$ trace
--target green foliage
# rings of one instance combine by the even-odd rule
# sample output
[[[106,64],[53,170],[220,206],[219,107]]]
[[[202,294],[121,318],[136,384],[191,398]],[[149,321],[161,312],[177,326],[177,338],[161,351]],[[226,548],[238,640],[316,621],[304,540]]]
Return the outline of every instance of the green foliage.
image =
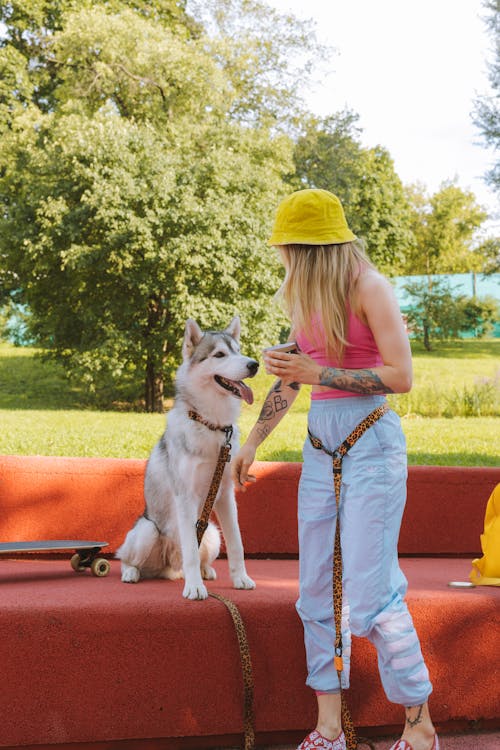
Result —
[[[473,331],[476,338],[481,338],[487,335],[493,328],[494,323],[499,320],[499,303],[495,298],[488,296],[483,298],[471,297],[467,297],[460,299],[458,303],[460,313],[462,317],[461,330],[466,331]]]
[[[418,340],[422,340],[426,349],[430,351],[432,347],[431,342],[436,339],[445,340],[457,337],[461,329],[463,320],[461,314],[459,302],[454,296],[447,281],[441,279],[437,280],[430,278],[426,281],[408,283],[404,288],[413,298],[411,306],[407,313],[407,317],[409,329]]]
[[[410,208],[401,182],[395,171],[393,161],[387,151],[380,146],[369,149],[363,148],[359,141],[358,117],[348,110],[323,119],[309,118],[303,133],[297,141],[294,154],[295,174],[290,178],[294,187],[319,187],[327,189],[338,195],[343,204],[350,227],[365,245],[372,261],[384,272],[395,275],[402,266],[405,256],[413,245],[414,240],[410,225]]]
[[[32,331],[39,343],[62,358],[70,370],[84,375],[90,387],[97,388],[103,376],[121,377],[144,371],[148,365],[168,384],[178,361],[184,321],[191,314],[206,328],[227,323],[236,310],[241,313],[246,340],[257,342],[277,336],[279,320],[268,304],[269,294],[278,287],[277,261],[261,240],[268,228],[267,210],[280,190],[279,170],[287,158],[287,143],[278,139],[272,143],[263,135],[228,124],[214,132],[192,129],[189,145],[178,141],[172,148],[165,137],[146,125],[130,122],[107,110],[90,119],[74,114],[55,118],[47,115],[36,118],[29,145],[13,136],[9,146],[15,157],[1,184],[8,213],[1,242],[2,253],[24,285],[23,299],[33,314]],[[25,190],[25,201],[16,204],[14,196]]]
[[[242,317],[244,340],[252,347],[277,339],[283,316],[268,303],[279,284],[279,267],[274,254],[263,244],[269,230],[270,212],[283,193],[282,173],[291,170],[291,141],[260,126],[249,127],[234,116],[235,101],[242,98],[218,58],[210,52],[208,40],[155,24],[136,9],[116,11],[118,4],[87,3],[78,11],[70,2],[44,39],[51,107],[39,107],[25,102],[13,118],[0,145],[2,226],[0,249],[4,267],[20,289],[20,302],[29,305],[31,331],[39,344],[65,364],[69,371],[105,400],[114,382],[145,383],[147,409],[162,409],[163,393],[168,392],[177,363],[185,318],[195,316],[203,327],[224,326],[237,311]]]
[[[412,226],[415,242],[412,252],[407,255],[404,270],[404,274],[415,275],[445,273],[459,273],[482,270],[485,260],[480,251],[473,252],[473,241],[476,232],[488,216],[477,203],[474,194],[448,182],[443,184],[438,192],[428,197],[421,185],[415,185],[406,190],[412,207]]]
[[[478,338],[482,338],[492,330],[494,324],[499,318],[499,303],[492,297],[480,298],[454,294],[447,280],[429,277],[426,281],[408,283],[404,288],[413,298],[411,306],[407,313],[409,329],[417,340],[423,341],[425,348],[430,351],[434,340],[446,341],[456,337],[462,332],[472,332]]]
[[[489,275],[500,272],[500,237],[489,237],[482,242],[473,252],[478,256],[480,269],[485,275]]]
[[[327,49],[318,43],[311,22],[301,21],[289,14],[281,14],[261,0],[190,0],[189,9],[203,26],[207,33],[206,43],[212,55],[218,62],[231,88],[230,117],[251,126],[271,128],[275,131],[295,133],[304,113],[303,97],[310,84],[312,71],[320,58],[328,53]]]

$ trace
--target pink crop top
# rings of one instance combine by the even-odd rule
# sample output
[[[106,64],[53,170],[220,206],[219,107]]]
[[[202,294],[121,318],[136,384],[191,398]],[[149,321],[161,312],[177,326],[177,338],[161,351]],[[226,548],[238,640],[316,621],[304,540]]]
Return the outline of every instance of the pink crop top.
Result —
[[[375,367],[383,365],[382,359],[375,342],[371,329],[360,320],[349,309],[348,314],[347,333],[346,338],[348,343],[346,347],[342,364],[328,358],[324,346],[317,348],[315,343],[310,341],[303,331],[297,333],[295,338],[301,350],[313,359],[320,365],[326,367],[340,367],[348,369],[361,369]],[[350,392],[336,389],[330,389],[322,391],[312,391],[311,400],[319,400],[350,397],[358,395]],[[314,321],[314,327],[324,340],[324,331],[322,322],[318,316]]]

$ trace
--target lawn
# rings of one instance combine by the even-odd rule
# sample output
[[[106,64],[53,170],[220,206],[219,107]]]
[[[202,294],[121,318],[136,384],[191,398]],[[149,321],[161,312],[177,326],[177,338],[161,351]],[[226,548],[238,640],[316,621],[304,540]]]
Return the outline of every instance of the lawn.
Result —
[[[499,464],[498,446],[500,442],[500,385],[499,380],[500,340],[475,341],[469,340],[442,345],[436,352],[426,353],[418,345],[414,346],[415,385],[410,394],[390,397],[393,406],[402,417],[403,428],[407,439],[410,464],[495,466]],[[60,368],[42,361],[32,349],[0,345],[0,453],[26,455],[108,456],[146,458],[164,428],[165,415],[91,410],[81,407],[87,402],[82,390],[69,384]],[[257,459],[299,461],[306,428],[309,388],[303,387],[292,410],[259,450]],[[253,406],[243,405],[240,426],[243,439],[257,417],[263,399],[273,379],[261,372],[252,382],[255,398]],[[483,416],[463,416],[469,412]]]

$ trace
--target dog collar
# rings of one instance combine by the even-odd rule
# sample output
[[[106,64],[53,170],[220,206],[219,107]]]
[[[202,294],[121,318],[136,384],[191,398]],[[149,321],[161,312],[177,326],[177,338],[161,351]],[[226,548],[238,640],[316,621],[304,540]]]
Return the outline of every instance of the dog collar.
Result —
[[[229,444],[233,433],[233,426],[231,425],[222,426],[215,425],[202,418],[197,412],[193,410],[189,410],[188,413],[189,418],[202,424],[212,431],[221,431],[225,433],[226,437],[226,443]]]

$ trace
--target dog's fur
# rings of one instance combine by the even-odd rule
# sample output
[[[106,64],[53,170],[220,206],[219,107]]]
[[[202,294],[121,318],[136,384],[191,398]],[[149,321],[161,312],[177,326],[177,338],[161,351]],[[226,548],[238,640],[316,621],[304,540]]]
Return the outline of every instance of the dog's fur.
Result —
[[[201,513],[221,447],[227,438],[222,430],[212,430],[187,416],[192,409],[208,422],[219,427],[233,425],[232,454],[238,451],[238,433],[236,424],[242,397],[251,402],[251,390],[240,381],[256,374],[259,363],[239,353],[240,320],[236,316],[224,331],[203,332],[194,320],[187,320],[182,350],[183,361],[176,374],[176,395],[174,405],[168,415],[168,427],[151,453],[145,475],[145,511],[127,535],[116,556],[121,559],[122,581],[132,583],[144,578],[159,577],[174,579],[185,577],[183,596],[189,599],[206,599],[208,593],[202,579],[215,579],[216,574],[211,564],[220,551],[220,537],[218,528],[210,522],[198,549],[196,533],[196,522]],[[231,577],[235,588],[255,588],[254,582],[246,573],[242,541],[237,519],[237,509],[228,464],[226,464],[214,507],[225,541]]]

